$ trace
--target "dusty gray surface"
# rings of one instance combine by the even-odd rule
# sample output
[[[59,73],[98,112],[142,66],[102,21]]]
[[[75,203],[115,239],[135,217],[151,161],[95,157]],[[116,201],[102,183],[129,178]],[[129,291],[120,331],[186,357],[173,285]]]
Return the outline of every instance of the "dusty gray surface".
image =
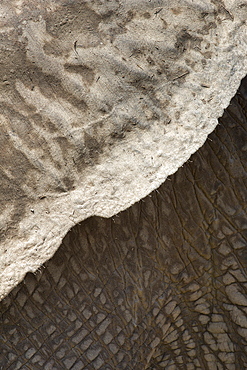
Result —
[[[242,95],[237,95],[225,113],[214,133],[200,150],[156,191],[127,210],[109,219],[93,217],[74,227],[68,234],[56,254],[36,275],[29,273],[21,284],[0,303],[0,368],[9,370],[28,369],[113,370],[118,369],[133,370],[242,370],[247,368],[247,219],[246,215],[247,155],[247,81],[241,88]]]
[[[74,224],[92,215],[108,217],[126,208],[159,186],[168,175],[176,171],[203,143],[232,97],[247,69],[246,27],[247,5],[246,1],[178,1],[174,2],[158,0],[112,1],[12,1],[2,0],[0,6],[0,122],[1,134],[0,193],[1,231],[0,262],[0,297],[4,296],[29,271],[34,271],[56,251],[63,237]]]

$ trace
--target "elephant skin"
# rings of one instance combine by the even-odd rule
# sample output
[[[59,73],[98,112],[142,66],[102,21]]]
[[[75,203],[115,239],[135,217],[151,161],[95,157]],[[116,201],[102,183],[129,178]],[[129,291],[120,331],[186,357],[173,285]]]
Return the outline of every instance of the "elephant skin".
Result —
[[[36,274],[28,273],[23,281],[0,304],[1,320],[0,369],[85,370],[145,369],[152,370],[202,369],[209,370],[242,370],[247,368],[247,238],[246,199],[247,77],[219,122],[217,127],[200,150],[156,191],[128,209],[109,219],[92,217],[73,227],[54,256]]]
[[[23,279],[27,272],[34,271],[54,254],[69,229],[79,222],[93,215],[109,217],[125,209],[151,192],[163,183],[168,175],[173,173],[203,144],[232,98],[247,70],[247,5],[244,0],[151,0],[10,0],[0,0],[0,143],[1,151],[0,182],[0,300]]]

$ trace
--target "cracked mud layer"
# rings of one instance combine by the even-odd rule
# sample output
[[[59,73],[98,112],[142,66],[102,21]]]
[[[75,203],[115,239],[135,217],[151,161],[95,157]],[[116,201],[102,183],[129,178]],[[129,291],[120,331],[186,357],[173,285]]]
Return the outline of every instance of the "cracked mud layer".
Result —
[[[0,304],[1,319],[0,324],[0,368],[6,370],[28,369],[113,370],[117,369],[154,370],[200,369],[211,370],[242,370],[247,368],[247,261],[246,174],[247,82],[246,78],[214,131],[201,149],[157,190],[143,200],[110,219],[92,217],[71,229],[56,254],[35,274],[28,273],[25,278]]]

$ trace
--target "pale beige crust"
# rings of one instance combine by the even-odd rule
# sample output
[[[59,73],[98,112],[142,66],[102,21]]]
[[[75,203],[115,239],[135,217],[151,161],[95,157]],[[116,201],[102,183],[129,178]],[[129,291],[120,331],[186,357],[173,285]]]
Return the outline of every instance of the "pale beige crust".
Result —
[[[217,123],[217,119],[229,102],[246,70],[246,8],[237,1],[175,1],[170,6],[170,1],[7,1],[3,0],[0,5],[0,144],[1,152],[0,175],[0,225],[1,235],[0,258],[0,297],[4,296],[29,271],[33,271],[54,253],[67,231],[76,223],[94,214],[108,217],[131,205],[158,186],[199,148]]]

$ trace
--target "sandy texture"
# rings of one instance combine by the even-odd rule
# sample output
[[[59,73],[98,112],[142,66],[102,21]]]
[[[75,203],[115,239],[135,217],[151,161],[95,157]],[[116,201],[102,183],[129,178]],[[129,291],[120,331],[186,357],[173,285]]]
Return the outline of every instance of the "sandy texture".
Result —
[[[27,271],[34,271],[55,252],[68,230],[75,224],[92,215],[108,217],[128,207],[159,186],[169,174],[173,173],[202,145],[238,88],[241,79],[247,72],[246,58],[247,54],[247,1],[176,1],[169,5],[170,1],[47,1],[24,1],[2,1],[0,7],[0,46],[0,112],[1,142],[0,187],[1,235],[0,258],[0,294],[1,298],[22,279]]]

